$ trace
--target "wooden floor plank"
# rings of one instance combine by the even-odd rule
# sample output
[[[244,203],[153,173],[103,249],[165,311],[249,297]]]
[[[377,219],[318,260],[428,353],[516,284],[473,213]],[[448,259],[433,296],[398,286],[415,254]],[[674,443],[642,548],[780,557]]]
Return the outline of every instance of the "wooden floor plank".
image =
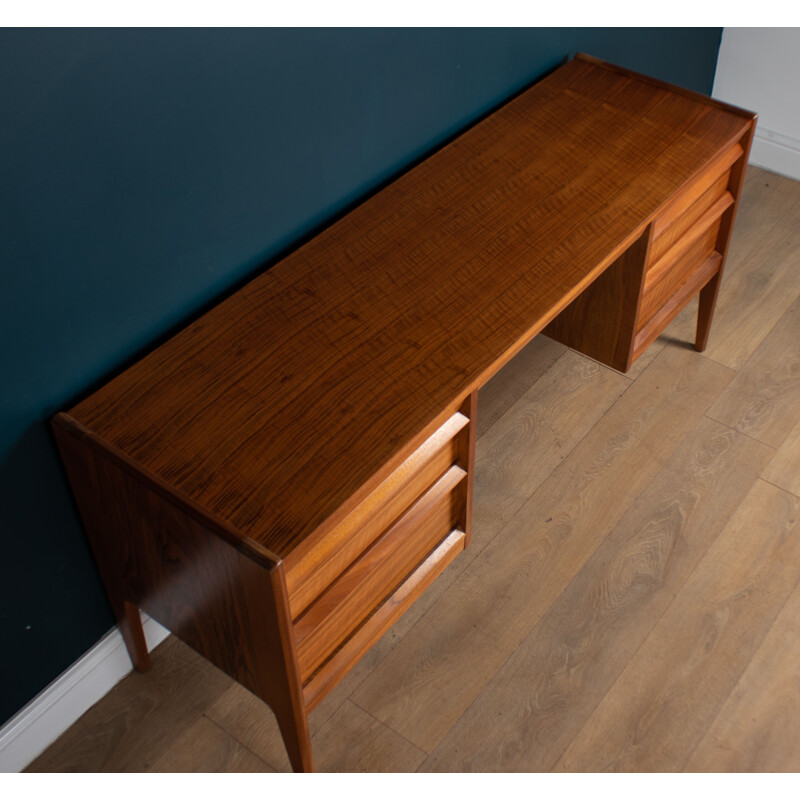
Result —
[[[800,297],[788,310],[709,411],[709,416],[774,448],[779,448],[800,418]]]
[[[29,771],[109,772],[146,771],[172,743],[176,741],[199,719],[203,712],[231,684],[228,677],[174,637],[168,637],[152,654],[151,669],[146,673],[131,673],[97,704],[90,709],[47,750],[28,767]]]
[[[566,351],[477,442],[474,497],[472,555],[481,550],[514,515],[524,503],[631,384],[624,377],[575,352]]]
[[[565,346],[543,335],[538,335],[524,348],[488,382],[479,390],[477,436],[480,437],[568,350]]]
[[[330,695],[312,713],[309,720],[316,767],[317,771],[414,771],[424,758],[425,754],[341,696],[332,701]],[[289,772],[291,768],[274,715],[265,704],[238,685],[232,684],[229,690],[208,710],[207,715],[220,729],[246,746],[248,750],[276,771]]]
[[[778,223],[788,224],[800,217],[800,194],[798,190],[798,182],[750,164],[747,169],[739,207],[733,233],[731,244],[734,249],[731,254],[737,253],[744,254],[755,244],[767,238],[771,225]]]
[[[800,422],[799,420],[775,454],[772,460],[763,473],[764,479],[800,497]]]
[[[685,770],[695,772],[800,772],[800,586],[797,586],[730,696],[689,761]]]
[[[594,554],[424,765],[424,769],[440,771],[545,771],[551,769],[625,666],[736,509],[773,450],[704,417],[689,435],[642,495]]]
[[[273,772],[271,768],[242,745],[223,731],[206,717],[201,717],[175,742],[165,750],[148,771],[155,772]]]
[[[651,344],[639,358],[635,362],[628,372],[624,373],[627,378],[634,380],[656,359],[666,344],[666,341],[658,340]]]
[[[290,771],[290,764],[275,716],[268,706],[241,686],[232,682],[228,689],[204,712],[209,720],[228,735],[240,742],[275,771]]]
[[[556,765],[559,771],[681,771],[714,719],[800,579],[800,499],[765,482],[758,480],[729,524],[719,536],[673,602]]]
[[[681,349],[667,347],[516,514],[514,518],[368,678],[353,694],[354,701],[425,751],[433,750],[593,552],[730,380],[733,372]]]
[[[348,700],[338,710],[324,727],[312,738],[317,769],[322,772],[414,772],[425,758],[426,754]]]

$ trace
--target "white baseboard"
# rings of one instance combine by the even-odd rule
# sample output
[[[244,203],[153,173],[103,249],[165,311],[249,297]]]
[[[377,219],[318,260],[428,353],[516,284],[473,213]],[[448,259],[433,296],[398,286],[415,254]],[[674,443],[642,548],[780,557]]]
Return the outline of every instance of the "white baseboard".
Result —
[[[19,772],[41,753],[86,711],[99,700],[117,683],[133,669],[119,629],[115,628],[34,698],[0,729],[0,772]],[[170,634],[168,630],[146,615],[141,614],[148,648],[151,650]]]
[[[750,154],[749,163],[783,175],[796,180],[800,180],[800,140],[763,128],[757,127]]]

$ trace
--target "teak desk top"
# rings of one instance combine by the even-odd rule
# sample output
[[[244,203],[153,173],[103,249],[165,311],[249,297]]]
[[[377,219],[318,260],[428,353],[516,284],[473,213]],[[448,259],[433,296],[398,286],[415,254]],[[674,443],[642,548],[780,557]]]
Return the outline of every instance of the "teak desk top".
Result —
[[[244,547],[267,560],[285,558],[301,542],[352,506],[640,236],[659,208],[720,149],[735,143],[752,123],[752,116],[581,56],[531,88],[391,184],[68,412],[85,431],[192,506],[200,507]]]

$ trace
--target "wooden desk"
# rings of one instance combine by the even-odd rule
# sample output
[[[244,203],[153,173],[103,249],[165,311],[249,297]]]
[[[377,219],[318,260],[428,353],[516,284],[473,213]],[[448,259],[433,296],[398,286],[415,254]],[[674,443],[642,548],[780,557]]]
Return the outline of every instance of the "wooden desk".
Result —
[[[105,585],[136,668],[149,663],[137,609],[141,608],[267,703],[275,710],[294,769],[313,768],[306,715],[469,542],[477,389],[540,331],[624,371],[696,293],[701,293],[696,348],[704,349],[755,122],[754,115],[591,59],[578,57],[467,131],[55,421],[55,433]]]

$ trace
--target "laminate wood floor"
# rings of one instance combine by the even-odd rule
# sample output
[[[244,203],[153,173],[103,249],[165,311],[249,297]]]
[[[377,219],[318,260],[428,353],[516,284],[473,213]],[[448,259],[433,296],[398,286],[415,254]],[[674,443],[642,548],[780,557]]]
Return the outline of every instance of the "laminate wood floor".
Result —
[[[750,167],[708,349],[703,355],[692,350],[696,304],[692,303],[624,376],[539,336],[480,392],[473,543],[310,717],[316,766],[320,771],[800,771],[800,183]],[[129,675],[28,767],[32,771],[285,771],[289,765],[271,710],[171,636],[154,653],[149,673]]]

